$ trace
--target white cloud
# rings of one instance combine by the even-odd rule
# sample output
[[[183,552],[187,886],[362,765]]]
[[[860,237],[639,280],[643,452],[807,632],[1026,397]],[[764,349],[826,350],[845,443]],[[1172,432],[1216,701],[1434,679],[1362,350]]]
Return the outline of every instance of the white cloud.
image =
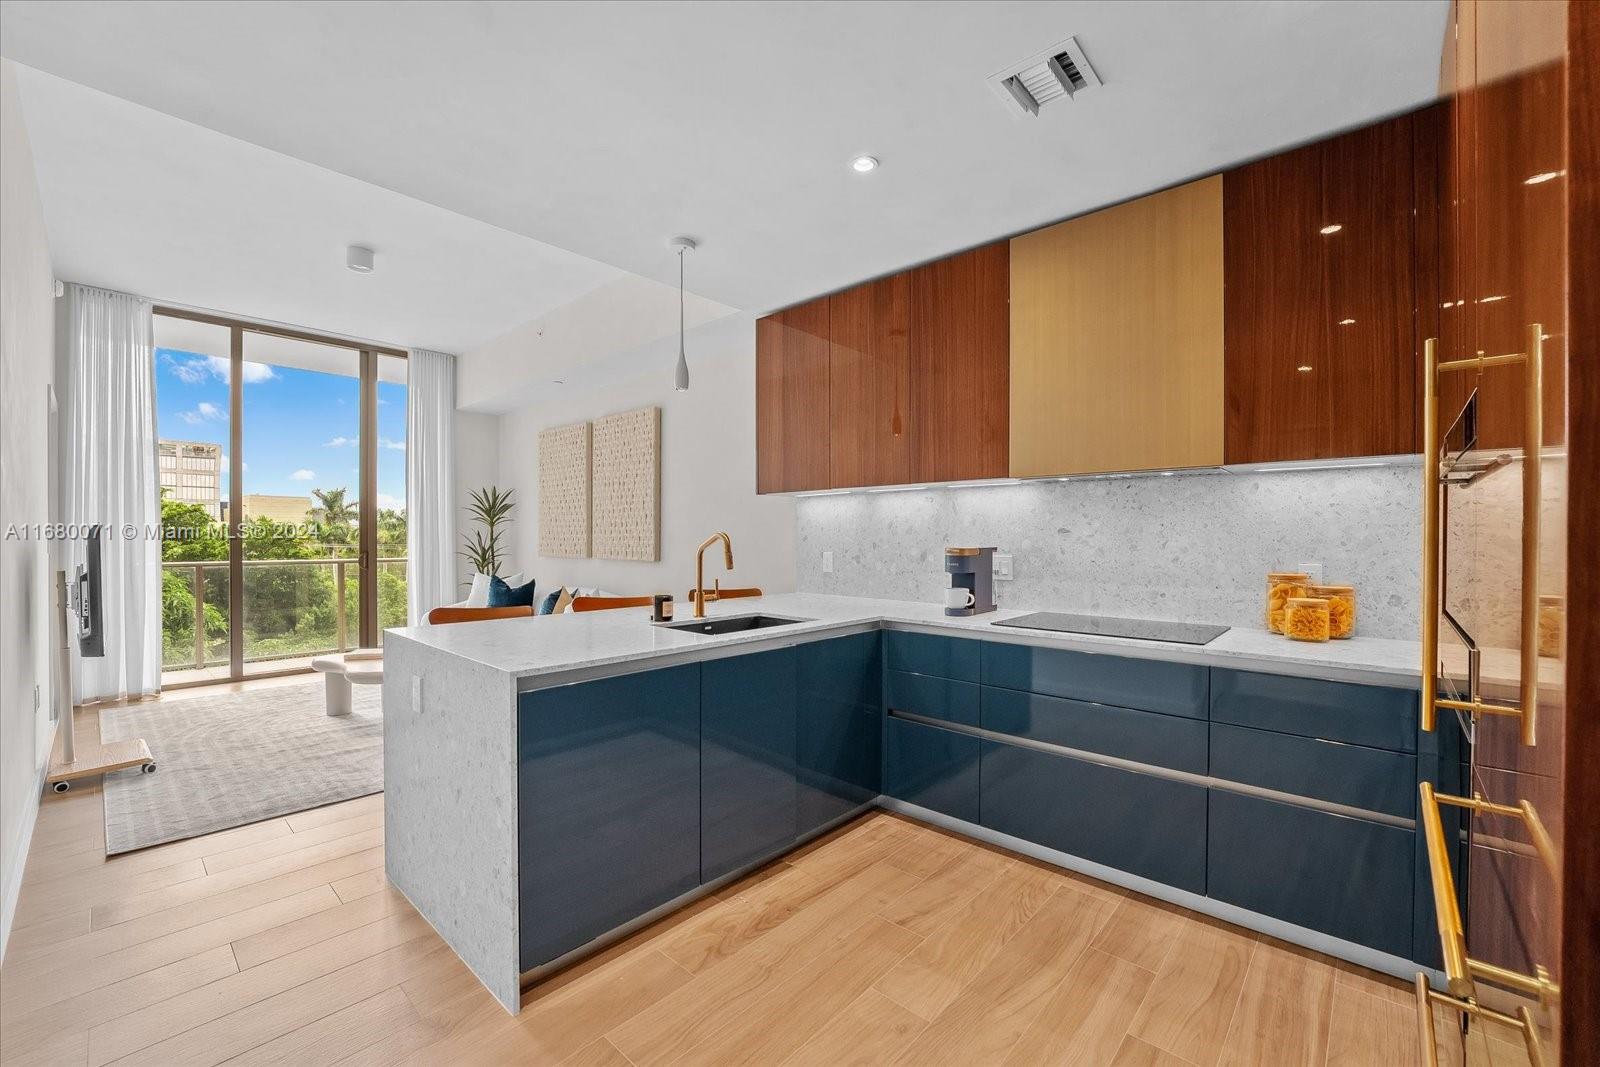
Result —
[[[201,356],[197,358],[180,360],[169,354],[163,356],[174,377],[187,384],[199,384],[209,379],[213,379],[226,383],[230,380],[230,359],[218,356]],[[243,381],[247,384],[255,384],[273,379],[277,376],[270,365],[252,361],[243,361]]]
[[[198,425],[208,421],[225,421],[227,417],[227,410],[209,401],[200,401],[193,410],[180,413],[180,419],[191,425]]]
[[[298,469],[290,474],[289,479],[299,481],[310,481],[314,480],[316,476],[314,471],[307,469]]]
[[[325,447],[337,447],[354,446],[358,444],[358,439],[341,435],[334,437],[327,442]]]
[[[399,511],[405,511],[405,501],[403,497],[395,497],[388,494],[380,493],[377,496],[378,508]]]
[[[380,447],[403,452],[406,447],[405,442],[380,437]]]
[[[208,379],[211,375],[210,368],[204,360],[179,360],[170,354],[163,354],[163,359],[169,367],[174,377],[187,384],[198,384]]]

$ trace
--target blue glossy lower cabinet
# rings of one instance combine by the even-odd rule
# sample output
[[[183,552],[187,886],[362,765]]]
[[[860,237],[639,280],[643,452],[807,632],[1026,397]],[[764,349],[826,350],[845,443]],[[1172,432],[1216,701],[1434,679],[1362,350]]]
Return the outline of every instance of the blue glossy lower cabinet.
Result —
[[[881,791],[882,754],[881,634],[873,632],[799,645],[796,720],[796,836],[806,834],[876,798]]]
[[[792,843],[796,830],[796,707],[798,659],[795,647],[710,661],[701,665],[700,879],[706,882],[775,853]]]
[[[1206,788],[1023,747],[983,740],[981,747],[981,824],[991,829],[1198,894],[1206,893],[1207,833]]]
[[[976,737],[889,716],[885,721],[885,754],[884,791],[892,797],[960,819],[975,823],[980,821],[979,776],[979,741]]]
[[[1412,830],[1212,788],[1210,798],[1208,886],[1210,897],[1409,959],[1413,957],[1413,885],[1415,834]]]
[[[545,963],[697,886],[700,880],[700,665],[693,664],[525,693],[518,700],[518,854],[520,885],[520,961],[523,971]]]

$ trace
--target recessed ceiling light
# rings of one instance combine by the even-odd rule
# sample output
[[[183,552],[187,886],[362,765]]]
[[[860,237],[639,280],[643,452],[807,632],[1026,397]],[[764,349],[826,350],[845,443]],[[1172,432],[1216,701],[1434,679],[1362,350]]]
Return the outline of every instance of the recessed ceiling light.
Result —
[[[1499,302],[1509,298],[1503,294],[1487,296],[1476,301],[1480,304],[1485,304]]]
[[[1353,325],[1357,321],[1351,318],[1340,319],[1338,324],[1342,326]]]
[[[1548,171],[1533,175],[1524,180],[1524,184],[1531,186],[1541,184],[1555,179],[1561,176],[1565,172],[1559,171]]]
[[[1323,235],[1332,235],[1342,230],[1342,224],[1330,224],[1321,228],[1319,232]]]
[[[352,245],[347,248],[346,267],[353,272],[364,274],[372,274],[374,267],[374,251],[370,248],[357,245]]]
[[[1310,365],[1301,365],[1296,368],[1299,373],[1308,373],[1312,372],[1314,368]]]
[[[859,173],[867,173],[876,169],[879,165],[879,161],[876,157],[869,155],[860,155],[851,160],[851,165],[854,170]]]

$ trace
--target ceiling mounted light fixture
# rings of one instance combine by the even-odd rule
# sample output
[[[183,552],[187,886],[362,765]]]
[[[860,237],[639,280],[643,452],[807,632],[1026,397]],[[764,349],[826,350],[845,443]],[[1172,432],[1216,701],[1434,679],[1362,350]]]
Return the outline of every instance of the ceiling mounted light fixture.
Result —
[[[1565,171],[1548,171],[1535,174],[1524,180],[1524,184],[1531,186],[1541,184],[1556,179],[1562,175]]]
[[[357,245],[347,246],[346,266],[350,271],[362,274],[371,274],[374,269],[374,253],[371,248]]]
[[[1332,235],[1342,230],[1342,224],[1331,224],[1323,227],[1318,231],[1323,235]]]
[[[670,246],[676,249],[679,258],[680,274],[679,294],[680,300],[680,344],[675,373],[674,387],[676,391],[683,392],[689,389],[689,371],[686,358],[685,338],[686,332],[684,291],[684,253],[697,248],[697,242],[691,237],[680,235],[671,239]]]
[[[862,154],[851,160],[851,165],[854,170],[859,173],[867,173],[876,169],[879,165],[879,160],[874,156]]]

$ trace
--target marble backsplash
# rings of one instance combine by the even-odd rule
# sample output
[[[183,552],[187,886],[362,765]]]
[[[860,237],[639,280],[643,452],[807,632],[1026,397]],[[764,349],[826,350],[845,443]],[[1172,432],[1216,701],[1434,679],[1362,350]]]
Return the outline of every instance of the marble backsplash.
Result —
[[[1320,563],[1324,580],[1357,586],[1359,635],[1416,640],[1420,591],[1420,472],[1415,462],[1389,466],[1238,474],[1211,472],[804,497],[797,501],[796,574],[797,590],[936,602],[948,583],[942,569],[945,545],[992,545],[1014,557],[1014,580],[996,582],[997,600],[1002,607],[1261,626],[1264,573]],[[835,570],[824,574],[821,554],[832,551]]]

